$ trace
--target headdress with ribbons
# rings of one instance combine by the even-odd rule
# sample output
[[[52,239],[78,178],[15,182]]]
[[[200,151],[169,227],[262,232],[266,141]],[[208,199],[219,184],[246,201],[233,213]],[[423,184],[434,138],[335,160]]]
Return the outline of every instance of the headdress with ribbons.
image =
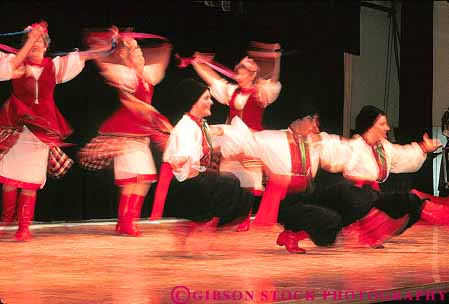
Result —
[[[7,37],[23,35],[28,33],[34,28],[32,27],[41,26],[45,29],[45,32],[49,32],[47,30],[47,26],[45,22],[41,22],[39,23],[35,23],[26,27],[24,30],[12,32],[0,33],[0,37]],[[0,44],[0,50],[3,50],[12,53],[16,53],[19,51],[15,48],[4,44]]]
[[[44,20],[40,22],[31,24],[21,31],[2,33],[0,33],[0,37],[5,36],[3,37],[10,36],[15,36],[27,34],[36,26],[41,26],[44,30],[45,38],[48,44],[50,41],[48,34],[48,29],[47,24]],[[116,45],[115,40],[111,37],[112,41],[110,42],[111,46],[111,49],[107,51],[97,51],[93,50],[87,51],[82,51],[86,54],[99,53],[105,56],[113,52]],[[0,49],[12,53],[17,53],[18,49],[4,44],[0,44]],[[49,54],[50,57],[63,56],[68,54],[72,52],[55,52]],[[76,48],[75,51],[79,51]]]
[[[182,57],[178,54],[175,55],[179,62],[178,67],[180,68],[184,68],[190,65],[191,64],[193,60],[197,60],[198,62],[206,65],[223,75],[231,79],[235,80],[235,76],[234,71],[212,60],[202,59],[204,58],[198,57]]]
[[[236,65],[235,69],[241,66],[253,72],[257,72],[259,76],[265,79],[269,79],[273,77],[278,69],[276,65],[276,60],[280,55],[281,53],[279,44],[270,44],[252,41],[247,53],[249,55],[245,57]],[[179,61],[178,67],[184,68],[191,64],[194,59],[201,63],[206,65],[223,75],[231,79],[235,80],[235,75],[234,71],[211,59],[207,59],[199,57],[182,57],[176,54],[176,57]]]
[[[247,52],[248,63],[254,63],[258,68],[258,77],[264,79],[273,79],[277,80],[279,71],[279,59],[282,53],[281,52],[280,45],[277,43],[264,43],[255,41],[251,41]]]
[[[91,31],[86,36],[86,43],[90,46],[108,44],[111,39],[118,42],[116,44],[121,44],[126,47],[125,41],[128,39],[134,39],[138,40],[147,39],[158,40],[161,42],[154,46],[149,47],[141,47],[142,52],[145,59],[145,65],[154,64],[152,63],[168,62],[171,51],[171,46],[167,38],[162,36],[153,34],[128,31],[119,31],[119,29],[114,27],[115,28],[102,31]],[[125,63],[112,52],[101,60],[102,63],[124,64]]]
[[[168,62],[171,48],[166,38],[161,36],[146,33],[124,32],[120,32],[116,27],[112,30],[98,31],[92,31],[87,34],[85,40],[87,45],[94,48],[100,46],[107,45],[111,40],[120,43],[127,39],[158,39],[163,41],[162,46],[155,47],[141,48],[145,58],[145,64],[158,63],[165,61]],[[157,143],[163,149],[167,138],[166,135],[170,133],[173,127],[167,118],[163,115],[155,108],[150,104],[144,102],[125,90],[120,90],[120,100],[123,105],[137,116],[143,118],[146,124],[141,127],[147,129],[148,134],[154,134],[151,137],[153,142]],[[106,63],[112,64],[123,65],[125,63],[112,52],[108,56],[98,59],[100,69],[104,68],[101,64]],[[105,77],[109,85],[120,89],[121,84],[108,77],[108,73],[102,73]]]

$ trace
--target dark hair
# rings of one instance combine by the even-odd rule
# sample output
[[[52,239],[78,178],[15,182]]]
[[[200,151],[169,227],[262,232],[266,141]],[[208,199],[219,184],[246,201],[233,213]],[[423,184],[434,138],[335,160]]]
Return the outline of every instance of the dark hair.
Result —
[[[188,78],[181,81],[175,88],[173,92],[172,98],[172,102],[174,105],[173,109],[168,114],[170,120],[175,123],[187,112],[189,112],[192,107],[202,95],[205,91],[209,89],[204,83],[198,81],[191,78]]]
[[[384,116],[386,116],[386,113],[382,110],[374,106],[368,105],[363,107],[359,113],[356,118],[355,129],[355,133],[361,135],[363,134],[371,128],[375,123],[379,115]]]

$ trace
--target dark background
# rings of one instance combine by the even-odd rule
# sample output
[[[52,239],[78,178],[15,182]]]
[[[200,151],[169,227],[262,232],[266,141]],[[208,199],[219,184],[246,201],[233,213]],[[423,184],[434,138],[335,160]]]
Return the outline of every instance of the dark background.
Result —
[[[167,37],[173,45],[172,55],[178,53],[182,56],[190,56],[196,50],[216,53],[216,60],[231,68],[245,55],[249,41],[279,42],[287,55],[282,57],[280,78],[283,88],[277,101],[267,108],[264,120],[266,127],[272,129],[285,128],[295,117],[295,107],[302,102],[314,102],[321,111],[322,131],[341,134],[343,118],[343,52],[347,51],[357,55],[360,51],[360,1],[231,1],[231,11],[225,12],[219,7],[208,7],[201,1],[179,1],[138,1],[111,2],[104,5],[56,1],[38,1],[22,3],[18,1],[0,1],[1,32],[17,31],[34,22],[43,19],[49,23],[49,33],[52,40],[49,52],[69,51],[75,48],[83,49],[83,31],[94,28],[104,28],[113,25],[120,27],[133,27],[136,32],[151,33]],[[61,181],[48,180],[43,190],[39,191],[35,219],[39,221],[100,219],[116,217],[118,193],[113,183],[113,170],[88,172],[75,165]],[[76,132],[67,140],[78,145],[65,151],[75,159],[76,151],[96,134],[97,127],[118,105],[115,91],[107,86],[97,72],[95,65],[89,61],[81,74],[70,82],[57,86],[55,94],[56,103]],[[423,82],[432,88],[432,44],[425,46],[419,41],[428,37],[421,22],[432,25],[432,5],[419,3],[409,8],[416,16],[403,19],[401,30],[403,41],[410,42],[401,48],[401,61],[406,48],[414,51],[418,46],[431,52],[419,54],[430,58],[419,58],[420,67],[425,73],[419,83],[422,88]],[[176,84],[185,77],[197,77],[192,68],[178,69],[173,56],[165,78],[155,89],[153,105],[164,114],[169,114],[172,104],[171,93]],[[403,84],[401,80],[401,98],[407,98],[408,110],[403,117],[411,117],[421,111],[409,106],[416,99],[413,90],[418,90],[410,76],[407,85],[407,96],[402,90]],[[210,123],[224,123],[227,110],[224,106],[215,104]],[[6,100],[10,91],[9,82],[1,82],[0,87],[0,100]],[[147,216],[153,197],[154,185],[144,204],[143,216]],[[423,90],[419,96],[426,95],[424,106],[431,106],[432,91]],[[416,61],[401,62],[401,69],[415,69]],[[18,40],[4,38],[0,42],[18,47]],[[421,19],[419,25],[410,29],[404,22],[417,22],[412,17]],[[415,129],[421,133],[428,125],[415,125]],[[424,13],[420,12],[422,6],[429,8]],[[408,134],[402,137],[405,141],[413,135]],[[413,31],[407,41],[407,31]]]

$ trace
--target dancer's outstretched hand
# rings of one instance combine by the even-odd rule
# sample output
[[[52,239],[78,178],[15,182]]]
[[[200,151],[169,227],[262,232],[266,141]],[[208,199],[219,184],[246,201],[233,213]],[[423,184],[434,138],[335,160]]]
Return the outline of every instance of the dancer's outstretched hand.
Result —
[[[432,152],[436,150],[443,145],[441,143],[438,139],[430,138],[429,137],[427,133],[426,132],[423,136],[423,140],[420,144],[420,146],[423,150],[424,152],[428,153]]]

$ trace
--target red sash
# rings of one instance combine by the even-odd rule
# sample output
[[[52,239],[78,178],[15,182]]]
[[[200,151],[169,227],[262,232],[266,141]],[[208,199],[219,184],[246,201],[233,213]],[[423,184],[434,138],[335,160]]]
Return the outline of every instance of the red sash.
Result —
[[[311,167],[309,145],[305,140],[300,139],[291,132],[287,130],[287,136],[289,144],[290,149],[291,161],[291,177],[290,181],[289,192],[295,193],[298,192],[304,192],[311,183],[312,180],[311,175]]]

